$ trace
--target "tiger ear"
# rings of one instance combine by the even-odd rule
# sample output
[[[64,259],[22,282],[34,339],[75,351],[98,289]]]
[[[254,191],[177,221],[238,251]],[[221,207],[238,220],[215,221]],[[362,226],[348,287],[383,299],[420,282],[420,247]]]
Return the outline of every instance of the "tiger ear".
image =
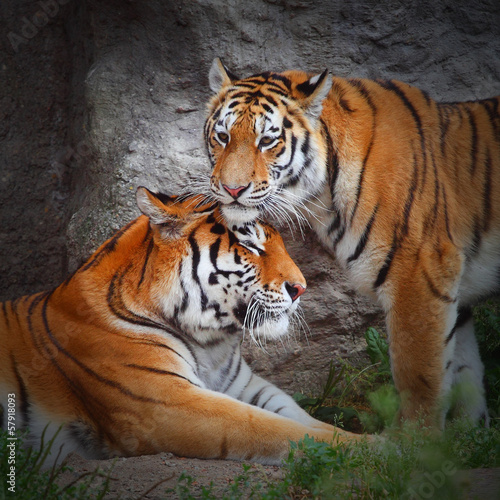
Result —
[[[296,88],[304,97],[299,97],[299,100],[308,117],[314,121],[320,117],[323,107],[323,101],[327,96],[332,86],[332,79],[327,68],[320,74],[316,75],[302,83],[298,84]]]
[[[136,196],[137,205],[141,212],[150,219],[151,224],[158,226],[169,226],[170,229],[169,234],[178,233],[185,225],[202,216],[215,210],[217,204],[212,202],[208,202],[203,195],[196,195],[183,197],[175,196],[170,196],[160,193],[154,193],[142,186],[137,189]]]
[[[230,72],[225,66],[220,58],[215,58],[211,66],[209,74],[209,84],[210,88],[214,93],[218,93],[225,87],[232,85],[233,82],[238,80],[239,78]]]

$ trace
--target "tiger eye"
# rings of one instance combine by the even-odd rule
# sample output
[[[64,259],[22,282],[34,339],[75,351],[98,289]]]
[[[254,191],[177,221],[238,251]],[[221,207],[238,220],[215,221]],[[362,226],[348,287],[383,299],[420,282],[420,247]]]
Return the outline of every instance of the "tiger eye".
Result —
[[[259,142],[259,146],[268,146],[273,143],[275,139],[273,137],[269,136],[265,136],[261,138]]]
[[[226,133],[222,132],[218,132],[217,135],[218,140],[222,143],[226,145],[229,140],[229,135]]]

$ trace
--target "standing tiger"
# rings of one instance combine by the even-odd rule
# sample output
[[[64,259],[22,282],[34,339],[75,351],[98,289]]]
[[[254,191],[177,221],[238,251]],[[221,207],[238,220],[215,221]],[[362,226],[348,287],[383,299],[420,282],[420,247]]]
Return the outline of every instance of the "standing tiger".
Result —
[[[277,464],[287,453],[290,440],[299,440],[306,434],[325,441],[359,439],[354,435],[313,419],[276,387],[252,373],[240,354],[241,332],[244,327],[253,336],[276,337],[284,334],[306,286],[303,276],[288,254],[277,231],[263,221],[228,230],[216,205],[199,195],[179,199],[139,189],[136,196],[143,215],[116,233],[72,276],[55,289],[0,304],[0,399],[4,407],[3,428],[12,429],[11,407],[15,405],[15,428],[29,427],[31,443],[38,442],[47,423],[52,434],[62,425],[53,449],[64,443],[64,453],[75,450],[87,457],[129,456],[167,451],[189,457],[243,459]]]
[[[261,211],[285,217],[287,208],[308,219],[320,240],[346,269],[356,289],[378,301],[385,311],[394,381],[401,397],[400,417],[413,419],[422,414],[427,424],[443,426],[451,387],[463,381],[470,389],[460,402],[461,411],[473,420],[489,424],[483,385],[483,368],[474,334],[471,305],[500,290],[500,97],[473,102],[439,104],[419,89],[397,81],[331,78],[327,71],[314,76],[300,71],[268,72],[242,79],[233,76],[217,58],[209,72],[210,89],[216,93],[210,103],[204,134],[213,169],[209,186],[229,223],[240,224],[254,220]]]

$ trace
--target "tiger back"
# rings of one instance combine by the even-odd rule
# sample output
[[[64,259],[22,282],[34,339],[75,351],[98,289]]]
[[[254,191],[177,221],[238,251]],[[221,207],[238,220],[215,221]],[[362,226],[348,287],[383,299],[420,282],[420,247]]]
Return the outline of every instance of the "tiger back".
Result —
[[[215,95],[211,101],[204,134],[213,169],[210,184],[211,192],[221,204],[225,218],[242,224],[264,212],[284,219],[291,210],[299,220],[307,219],[321,241],[345,268],[355,288],[377,301],[385,310],[394,380],[402,398],[401,417],[414,418],[422,412],[431,424],[443,425],[450,387],[464,383],[473,389],[461,401],[464,413],[475,421],[488,421],[482,381],[483,370],[474,336],[471,307],[475,302],[500,291],[500,205],[494,201],[500,199],[500,97],[464,103],[438,103],[421,90],[398,81],[332,78],[327,71],[314,75],[299,71],[267,72],[239,80],[217,59],[211,67],[210,84]]]
[[[138,189],[138,206],[144,214],[124,227],[100,247],[82,267],[57,288],[0,304],[0,396],[5,410],[3,425],[7,430],[29,428],[29,444],[37,444],[48,424],[47,440],[62,426],[52,449],[64,444],[63,455],[72,450],[89,457],[129,456],[167,451],[188,457],[246,459],[277,464],[287,453],[289,442],[307,434],[329,442],[336,432],[341,441],[359,438],[317,421],[297,406],[292,399],[271,384],[253,374],[239,353],[243,328],[255,339],[284,336],[306,286],[303,276],[286,251],[277,231],[264,222],[228,229],[216,205],[199,196],[176,198]],[[14,423],[9,408],[15,406]]]

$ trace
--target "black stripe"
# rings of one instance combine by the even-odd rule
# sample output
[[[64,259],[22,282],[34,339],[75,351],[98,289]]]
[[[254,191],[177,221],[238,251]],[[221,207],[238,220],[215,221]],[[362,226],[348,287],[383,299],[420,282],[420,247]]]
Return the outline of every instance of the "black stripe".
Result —
[[[457,318],[454,326],[450,332],[447,336],[445,340],[445,345],[448,345],[452,339],[457,329],[465,325],[466,322],[472,318],[472,310],[469,308],[460,308],[458,312]]]
[[[262,405],[259,406],[264,409],[265,409],[266,405],[276,396],[276,394],[272,394]]]
[[[445,187],[443,184],[442,188],[443,198],[444,207],[445,223],[446,230],[448,237],[453,244],[453,238],[451,234],[450,228],[449,217],[447,199],[446,194]]]
[[[148,230],[146,234],[146,236],[143,243],[143,245],[149,236],[150,240],[148,246],[146,250],[146,254],[144,260],[139,281],[137,287],[138,288],[140,287],[144,279],[150,256],[152,251],[154,247],[154,239],[151,235],[151,229],[149,225],[148,226]]]
[[[225,364],[222,368],[219,365],[219,376],[222,384],[224,381],[224,385],[219,387],[219,392],[226,393],[227,389],[231,383],[228,379],[229,374],[230,374],[234,364],[236,358],[241,357],[236,354],[236,352],[239,348],[239,343],[233,346],[231,354],[228,358],[227,362]]]
[[[376,281],[374,283],[374,288],[376,289],[384,283],[386,279],[394,258],[397,248],[397,244],[396,237],[394,237],[393,242],[391,248],[387,254],[384,263],[378,273]]]
[[[73,392],[79,399],[90,414],[94,421],[98,421],[104,410],[100,401],[94,397],[92,392],[85,391],[80,385],[76,384],[60,366],[56,362],[53,356],[49,355],[48,357],[50,361],[64,379],[73,390]],[[32,296],[37,301],[33,300],[30,309],[38,305],[45,297],[47,302],[50,298],[50,297],[53,292],[46,292]],[[42,339],[36,339],[31,322],[31,316],[32,312],[30,312],[28,318],[28,327],[34,343],[37,349],[41,352],[40,344]],[[102,408],[96,412],[92,410],[92,402]],[[112,419],[112,414],[107,416]],[[48,352],[46,348],[44,352]],[[44,356],[45,360],[48,356]]]
[[[273,73],[269,76],[272,80],[276,80],[284,84],[287,90],[291,90],[291,82],[289,78],[283,75],[275,73]],[[268,82],[271,83],[271,81]]]
[[[357,260],[363,251],[368,241],[369,237],[379,206],[378,203],[373,211],[368,223],[359,241],[353,254],[347,259],[347,263]]]
[[[271,82],[266,82],[264,90],[285,98],[290,98],[289,91],[283,89],[282,87]],[[278,105],[276,101],[273,99],[267,94],[266,93],[265,97],[276,106]]]
[[[327,168],[329,185],[331,196],[334,201],[335,187],[338,175],[339,167],[338,162],[338,158],[334,148],[333,141],[331,137],[327,126],[324,120],[320,118],[320,120],[322,127],[322,133],[327,145]]]
[[[222,106],[217,109],[216,110],[207,120],[207,124],[211,123],[215,123],[218,119],[222,110]],[[209,128],[211,128],[210,126]]]
[[[431,387],[428,381],[423,375],[419,374],[418,377],[418,378],[426,387],[430,389]]]
[[[293,123],[285,116],[283,120],[283,127],[287,129],[291,128],[293,125]]]
[[[264,391],[265,391],[266,387],[263,387],[256,393],[250,401],[249,404],[254,406],[258,406],[258,402],[260,398]]]
[[[187,359],[174,349],[167,345],[156,341],[150,340],[145,340],[137,341],[137,337],[129,337],[125,335],[121,332],[116,335],[124,336],[132,340],[136,344],[144,345],[166,349],[175,354],[190,366],[190,364]],[[184,345],[185,343],[183,340],[182,342]]]
[[[21,376],[19,372],[17,363],[14,357],[13,353],[11,353],[10,357],[19,390],[20,408],[23,421],[23,427],[29,427],[29,401],[28,394],[25,383]]]
[[[438,215],[439,210],[440,192],[440,185],[438,175],[437,167],[432,149],[430,153],[433,167],[434,177],[434,203],[432,209],[430,213],[426,218],[426,230],[429,231],[434,228]]]
[[[387,81],[377,80],[375,81],[382,87],[396,94],[400,98],[404,105],[410,112],[415,122],[420,140],[421,151],[423,160],[423,170],[421,192],[423,192],[424,184],[425,186],[427,167],[427,154],[425,140],[422,123],[419,113],[410,101],[407,96],[401,88],[399,88],[395,82],[391,80]]]
[[[7,313],[6,302],[2,302],[2,311],[3,317],[5,321],[7,329],[8,329],[10,325],[9,318]]]
[[[477,166],[478,144],[477,126],[474,115],[468,107],[464,107],[465,112],[466,112],[471,130],[470,158],[471,163],[470,166],[470,174],[474,176]]]
[[[355,110],[351,108],[349,103],[345,98],[345,89],[341,87],[340,81],[339,81],[335,78],[333,78],[332,86],[332,90],[333,92],[336,96],[340,105],[343,109],[344,110],[350,113],[354,112]]]
[[[490,123],[493,129],[496,130],[495,123],[498,116],[498,106],[500,99],[493,98],[489,99],[485,99],[477,102],[484,108],[488,115]]]
[[[364,85],[360,80],[349,80],[349,83],[355,87],[363,97],[367,103],[371,111],[372,115],[371,137],[362,165],[358,182],[355,204],[352,211],[351,218],[351,223],[356,214],[361,196],[364,177],[367,164],[375,140],[376,128],[376,119],[377,109],[368,91]]]
[[[45,298],[53,292],[44,292],[30,296],[31,303],[28,309],[26,320],[27,320],[28,328],[33,343],[36,349],[40,352],[42,352],[42,346],[40,340],[37,336],[34,328],[32,322],[32,316],[34,312],[35,307]]]
[[[339,213],[336,213],[335,217],[330,225],[328,229],[328,234],[329,236],[340,227],[341,221],[341,217]]]
[[[440,292],[432,281],[430,277],[427,273],[428,272],[423,271],[423,274],[427,284],[432,294],[440,300],[446,303],[452,303],[456,301],[448,295],[441,292]]]
[[[249,80],[239,81],[238,83],[235,87],[235,89],[244,88],[250,89],[253,90],[257,88],[258,86],[262,85],[263,81],[254,82],[254,81]]]
[[[415,155],[414,153],[414,166],[412,179],[403,211],[402,225],[397,227],[394,234],[391,248],[388,253],[374,283],[374,288],[376,289],[384,283],[386,279],[396,253],[400,246],[403,239],[408,235],[409,229],[409,223],[411,211],[415,198],[415,194],[417,189],[419,177],[419,172]]]
[[[119,318],[127,322],[141,326],[156,328],[165,330],[165,326],[149,318],[140,315],[127,308],[123,301],[120,291],[122,288],[122,282],[125,275],[131,267],[130,264],[123,272],[117,271],[111,280],[108,288],[107,301],[110,310]]]
[[[449,115],[450,113],[450,109],[449,105],[438,105],[438,113],[440,124],[440,139],[441,153],[444,157],[447,141],[447,137],[448,130],[450,123]]]
[[[46,297],[42,306],[42,318],[45,330],[50,340],[57,350],[78,366],[89,375],[91,376],[100,382],[117,390],[123,394],[137,401],[148,402],[158,404],[164,403],[162,401],[142,396],[134,393],[119,383],[113,380],[104,377],[93,370],[71,354],[61,345],[51,330],[48,322],[47,313],[47,307],[51,294]],[[53,357],[51,357],[51,361],[56,365],[58,365]]]
[[[243,362],[242,357],[239,353],[237,356],[235,352],[235,357],[239,358],[238,359],[238,364],[235,370],[228,381],[225,388],[224,392],[228,392],[227,391],[232,385],[239,375],[241,370],[242,362]]]
[[[427,92],[421,89],[418,89],[425,100],[427,105],[430,106],[432,105],[434,101],[430,97]]]
[[[488,148],[487,155],[485,161],[485,175],[483,191],[483,230],[488,231],[490,227],[491,217],[491,201],[492,179],[492,162],[490,152]]]
[[[193,357],[195,355],[190,344],[186,342],[184,337],[181,333],[177,332],[169,325],[167,319],[164,323],[160,323],[151,319],[137,314],[127,308],[124,303],[120,293],[123,278],[129,268],[120,274],[118,271],[113,277],[108,288],[108,305],[113,313],[122,320],[143,327],[159,329],[171,335],[183,344]],[[187,306],[187,292],[184,292],[185,296],[181,306],[181,311],[184,311]],[[174,318],[178,315],[178,307],[175,312]],[[190,339],[190,341],[200,345],[194,339]],[[159,344],[155,344],[166,348],[170,347]],[[170,349],[184,359],[183,357],[174,350]]]
[[[403,224],[400,231],[398,241],[398,245],[401,241],[401,240],[407,236],[409,229],[409,222],[411,211],[413,205],[418,184],[418,173],[417,160],[414,151],[413,164],[413,174],[407,198],[405,204],[403,212]]]
[[[167,375],[177,377],[187,381],[191,384],[195,386],[200,387],[199,385],[194,383],[187,378],[177,373],[166,370],[161,369],[147,366],[139,365],[132,363],[123,366],[153,373],[163,375]]]
[[[309,153],[310,145],[310,135],[309,131],[305,130],[304,140],[301,146],[301,151],[305,157],[306,156],[307,156],[308,151]]]
[[[275,107],[277,108],[278,106],[278,102],[273,98],[269,95],[263,95],[262,97],[269,103]],[[281,94],[280,92],[276,92],[276,91],[274,92],[282,95],[288,97],[287,94]],[[262,104],[261,100],[260,102],[259,100],[259,104]]]
[[[121,236],[136,223],[139,219],[135,219],[122,228],[110,239],[103,245],[101,249],[96,252],[78,271],[85,271],[94,266],[98,264],[103,258],[114,250]]]
[[[210,252],[209,250],[210,255],[210,259],[212,263],[212,264],[217,271],[218,267],[217,262],[221,241],[221,238],[217,238],[217,239],[210,247]]]
[[[269,114],[274,114],[273,108],[269,106],[269,105],[265,103],[261,103],[261,105],[265,112]]]
[[[473,239],[470,246],[466,252],[467,258],[471,259],[478,251],[481,244],[482,238],[482,228],[479,222],[479,218],[477,215],[474,220],[473,235]]]
[[[297,142],[297,140],[296,136],[292,133],[291,142],[291,153],[289,162],[286,165],[282,166],[276,165],[272,167],[275,168],[281,171],[288,169],[294,160]]]
[[[201,259],[201,255],[200,250],[193,233],[191,233],[188,238],[188,241],[191,247],[192,251],[192,278],[199,287],[200,291],[200,301],[203,312],[207,309],[208,299],[201,285],[198,273],[198,269],[200,264]]]
[[[346,227],[343,225],[342,225],[334,240],[332,244],[333,251],[336,251],[336,249],[338,245],[345,235],[346,233]]]

